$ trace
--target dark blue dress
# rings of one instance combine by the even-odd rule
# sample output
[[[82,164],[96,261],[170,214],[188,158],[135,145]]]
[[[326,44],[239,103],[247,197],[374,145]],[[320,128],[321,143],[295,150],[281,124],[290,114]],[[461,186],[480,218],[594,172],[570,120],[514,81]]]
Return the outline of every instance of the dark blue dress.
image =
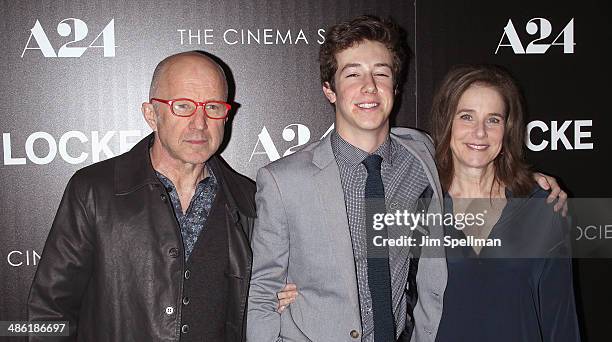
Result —
[[[489,238],[500,238],[503,247],[483,247],[478,256],[470,246],[451,248],[447,247],[448,282],[444,297],[443,313],[436,338],[437,342],[482,341],[508,342],[527,341],[580,341],[573,293],[571,263],[568,246],[567,229],[559,215],[553,212],[552,205],[545,204],[546,192],[538,188],[534,190],[528,198],[513,198],[510,192],[506,191],[507,203],[498,221],[492,229]],[[465,238],[464,232],[446,226],[445,235],[457,238]],[[447,196],[444,211],[452,213],[452,200]]]

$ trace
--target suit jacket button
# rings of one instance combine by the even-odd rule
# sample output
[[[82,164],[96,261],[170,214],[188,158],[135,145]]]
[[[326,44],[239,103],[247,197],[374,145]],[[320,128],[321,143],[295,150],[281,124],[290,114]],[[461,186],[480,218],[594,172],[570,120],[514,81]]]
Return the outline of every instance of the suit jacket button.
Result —
[[[172,247],[174,248],[170,248],[168,252],[169,256],[173,258],[177,258],[179,256],[179,252],[178,248]]]
[[[351,337],[356,339],[359,338],[360,335],[358,331],[356,330],[352,330],[350,333],[350,335]]]
[[[174,312],[174,308],[171,306],[167,306],[169,307],[166,307],[165,311],[167,315],[172,315]]]

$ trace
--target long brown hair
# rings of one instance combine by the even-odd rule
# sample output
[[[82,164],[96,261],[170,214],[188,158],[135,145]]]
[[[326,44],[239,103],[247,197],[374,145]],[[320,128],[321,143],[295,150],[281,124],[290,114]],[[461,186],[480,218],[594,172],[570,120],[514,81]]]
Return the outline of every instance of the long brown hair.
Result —
[[[472,85],[478,85],[490,87],[496,90],[504,100],[506,113],[504,133],[501,151],[494,161],[494,173],[495,181],[499,182],[507,187],[512,191],[514,196],[523,196],[528,195],[535,182],[532,177],[530,169],[524,158],[523,149],[525,139],[524,108],[523,98],[515,82],[508,72],[500,67],[492,65],[463,65],[452,68],[446,75],[434,97],[431,113],[433,139],[436,147],[436,153],[435,157],[442,186],[445,191],[449,189],[453,179],[454,169],[450,143],[453,119],[456,112],[459,100],[465,91]]]

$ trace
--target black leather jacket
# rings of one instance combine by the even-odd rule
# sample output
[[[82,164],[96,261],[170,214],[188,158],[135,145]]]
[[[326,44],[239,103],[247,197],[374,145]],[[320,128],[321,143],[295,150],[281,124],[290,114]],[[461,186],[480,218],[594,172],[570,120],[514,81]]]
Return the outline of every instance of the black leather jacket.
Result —
[[[139,142],[130,152],[76,171],[67,186],[48,237],[30,292],[28,303],[29,320],[55,320],[70,321],[70,337],[59,339],[40,338],[44,341],[56,340],[101,341],[179,341],[184,264],[180,231],[165,189],[154,173],[148,151],[151,135]],[[242,331],[227,333],[227,341],[243,341],[252,256],[249,241],[255,215],[254,195],[256,187],[251,180],[236,173],[219,156],[213,156],[207,163],[212,168],[227,199],[225,206],[229,248],[228,268],[226,272],[230,286],[226,319],[232,326],[243,327]]]

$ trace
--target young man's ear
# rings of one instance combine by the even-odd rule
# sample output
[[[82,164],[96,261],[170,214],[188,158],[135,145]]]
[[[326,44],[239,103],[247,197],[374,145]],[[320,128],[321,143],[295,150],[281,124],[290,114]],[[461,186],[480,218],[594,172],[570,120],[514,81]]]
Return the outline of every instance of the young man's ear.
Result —
[[[153,104],[152,104],[148,102],[143,102],[141,108],[142,113],[145,120],[149,126],[153,131],[157,131],[157,117]]]
[[[330,103],[334,104],[336,101],[336,94],[331,88],[331,86],[329,82],[324,82],[323,87],[323,91],[326,97]]]

